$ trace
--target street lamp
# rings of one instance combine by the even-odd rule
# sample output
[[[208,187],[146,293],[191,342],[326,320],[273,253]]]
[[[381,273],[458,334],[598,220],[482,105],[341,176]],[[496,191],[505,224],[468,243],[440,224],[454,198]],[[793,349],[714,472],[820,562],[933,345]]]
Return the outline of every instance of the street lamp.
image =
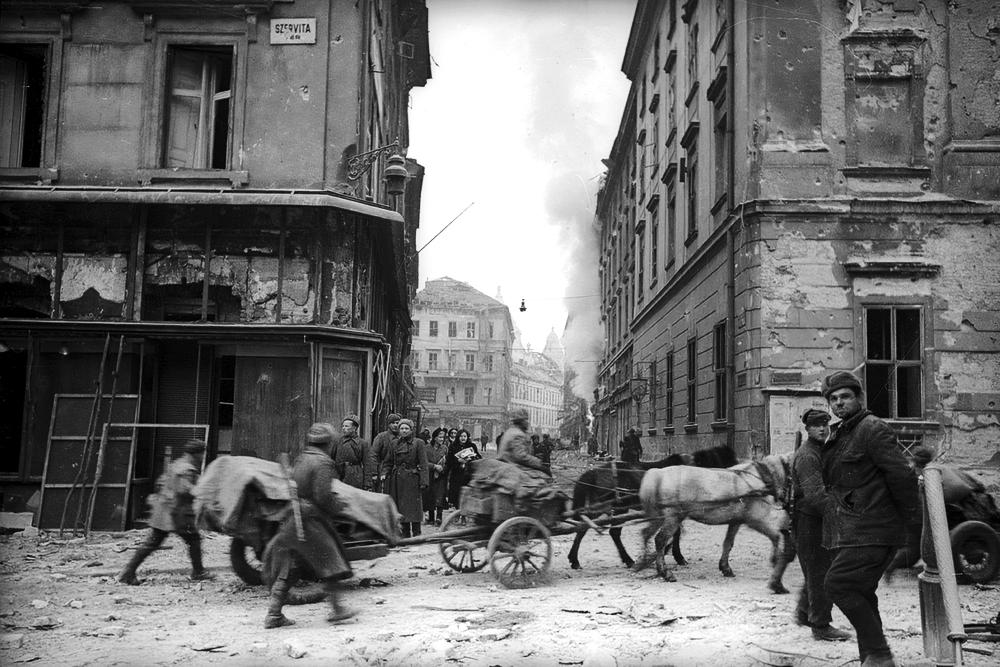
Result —
[[[399,141],[350,157],[347,163],[347,176],[349,180],[356,180],[368,171],[377,159],[384,155],[389,155],[383,175],[386,181],[387,193],[391,195],[398,195],[403,194],[405,187],[405,181],[408,176],[405,159],[399,152]]]

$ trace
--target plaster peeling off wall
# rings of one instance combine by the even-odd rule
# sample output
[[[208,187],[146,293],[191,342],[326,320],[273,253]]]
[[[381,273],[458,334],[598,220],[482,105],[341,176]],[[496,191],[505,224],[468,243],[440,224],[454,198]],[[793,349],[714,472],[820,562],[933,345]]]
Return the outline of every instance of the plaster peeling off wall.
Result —
[[[1000,420],[998,416],[1000,408],[1000,358],[995,352],[965,353],[942,352],[937,355],[937,365],[934,378],[939,398],[940,420],[946,431],[943,441],[951,456],[957,463],[979,464],[1000,452]]]
[[[172,255],[147,263],[144,279],[146,283],[153,285],[188,284],[198,283],[203,280],[203,261],[200,254],[194,256]]]
[[[54,276],[55,258],[52,254],[30,254],[0,257],[0,283],[10,283],[31,284],[37,276],[51,282]]]
[[[968,311],[1000,311],[1000,264],[997,260],[997,250],[1000,246],[1000,224],[984,222],[983,224],[960,226],[939,225],[931,229],[924,239],[926,257],[940,264],[942,268],[934,287],[936,295],[946,295],[947,303],[935,303],[936,315],[960,327]]]
[[[805,238],[800,232],[781,233],[774,239],[761,240],[760,263],[762,326],[787,325],[792,309],[831,309],[848,307],[848,294],[844,287],[839,285],[833,269],[838,263],[832,242]]]
[[[128,258],[123,254],[96,256],[73,255],[67,254],[64,258],[61,290],[60,297],[65,311],[74,312],[74,302],[80,302],[80,307],[75,314],[80,317],[95,317],[120,316],[120,308],[125,299]]]
[[[874,296],[891,296],[903,299],[913,297],[931,295],[934,281],[928,278],[912,279],[908,278],[868,277],[859,276],[854,279],[853,284],[854,293],[859,297]]]
[[[284,263],[284,273],[282,293],[282,321],[294,323],[312,323],[314,315],[315,295],[314,290],[310,289],[310,277],[312,273],[312,261],[304,259],[298,259],[292,260],[286,259]]]

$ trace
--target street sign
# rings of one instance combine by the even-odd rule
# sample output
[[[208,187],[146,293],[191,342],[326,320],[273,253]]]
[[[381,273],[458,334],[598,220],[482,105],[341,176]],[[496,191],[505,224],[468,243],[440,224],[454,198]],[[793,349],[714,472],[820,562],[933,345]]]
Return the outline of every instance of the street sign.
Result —
[[[316,18],[285,18],[283,19],[270,19],[270,44],[316,44]]]

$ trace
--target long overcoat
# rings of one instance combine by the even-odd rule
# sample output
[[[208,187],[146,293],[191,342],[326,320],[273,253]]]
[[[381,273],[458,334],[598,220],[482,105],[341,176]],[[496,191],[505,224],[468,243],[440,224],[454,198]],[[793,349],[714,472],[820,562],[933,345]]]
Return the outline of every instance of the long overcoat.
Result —
[[[367,489],[372,488],[372,477],[375,473],[370,445],[367,440],[353,436],[344,435],[335,443],[332,455],[335,467],[339,477],[342,481],[356,488]]]
[[[423,496],[423,506],[425,511],[429,511],[433,508],[442,508],[446,506],[446,495],[448,479],[447,457],[448,451],[448,444],[443,442],[438,446],[433,439],[425,444],[426,454],[428,465],[428,474],[429,484]],[[435,465],[439,465],[443,468],[439,471],[435,469]]]
[[[471,440],[462,445],[457,438],[448,445],[446,468],[447,486],[447,499],[453,506],[458,507],[462,488],[468,484],[472,473],[470,463],[460,461],[455,454],[467,448],[472,448],[474,452],[473,460],[479,460],[483,458],[476,444]]]
[[[336,476],[333,460],[324,450],[316,447],[306,446],[295,462],[291,477],[297,488],[304,535],[304,540],[299,540],[293,511],[288,512],[282,522],[278,533],[269,544],[265,558],[265,566],[271,571],[288,566],[290,557],[294,554],[311,567],[317,578],[338,580],[352,577],[352,571],[340,537],[332,519],[340,510],[341,504],[331,490],[331,483]]]
[[[404,522],[420,522],[422,518],[422,489],[428,485],[428,469],[425,445],[422,440],[411,435],[397,440],[384,452],[381,470],[385,477],[383,490],[393,498]]]
[[[200,471],[192,457],[186,454],[171,462],[158,479],[156,493],[149,496],[147,500],[151,510],[151,514],[148,525],[153,528],[167,532],[186,534],[197,532],[195,521],[192,491],[197,481]]]

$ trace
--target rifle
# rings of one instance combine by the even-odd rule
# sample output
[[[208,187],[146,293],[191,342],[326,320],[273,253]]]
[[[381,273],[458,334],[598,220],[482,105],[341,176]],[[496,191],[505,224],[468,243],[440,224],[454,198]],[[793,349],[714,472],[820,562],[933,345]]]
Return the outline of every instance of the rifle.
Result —
[[[299,542],[305,542],[305,537],[300,504],[297,492],[297,485],[292,477],[288,454],[287,452],[283,452],[279,457],[279,461],[287,483],[296,531],[296,535]]]

